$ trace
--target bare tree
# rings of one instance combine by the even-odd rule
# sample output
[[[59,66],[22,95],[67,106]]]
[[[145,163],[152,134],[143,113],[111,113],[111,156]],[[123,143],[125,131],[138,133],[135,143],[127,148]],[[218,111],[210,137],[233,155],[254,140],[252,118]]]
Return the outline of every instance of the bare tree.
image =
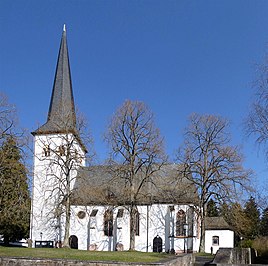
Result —
[[[255,93],[253,101],[251,105],[250,111],[246,120],[245,127],[247,135],[254,135],[257,145],[263,145],[266,152],[266,156],[268,157],[267,143],[268,139],[268,81],[267,83],[268,75],[268,64],[264,64],[259,66],[258,71],[258,76],[254,84],[255,89]],[[268,56],[265,60],[268,61]]]
[[[184,167],[179,170],[179,175],[189,179],[195,185],[199,195],[199,217],[201,224],[200,252],[203,252],[205,247],[205,220],[208,200],[212,198],[219,201],[223,201],[230,200],[236,196],[238,189],[245,188],[252,172],[244,169],[242,164],[243,159],[238,147],[230,145],[230,134],[227,132],[228,124],[227,120],[217,116],[209,115],[204,115],[192,114],[190,118],[189,124],[185,131],[185,139],[184,144],[179,150],[177,158],[179,162]]]
[[[36,187],[36,189],[43,190],[43,194],[40,198],[44,198],[46,208],[49,208],[47,218],[49,218],[50,225],[59,230],[59,237],[61,234],[61,224],[63,224],[64,230],[64,234],[63,247],[69,247],[70,228],[71,216],[71,197],[75,190],[74,186],[77,170],[80,166],[84,166],[91,161],[94,155],[92,147],[92,140],[90,132],[88,132],[86,120],[81,114],[76,117],[76,128],[70,128],[71,123],[68,119],[68,116],[64,112],[64,119],[60,119],[60,113],[57,117],[55,124],[50,120],[50,127],[54,129],[54,134],[50,134],[40,135],[40,133],[36,134],[39,141],[38,144],[40,152],[36,155],[39,162],[46,162],[46,172],[44,178],[40,184],[41,188]],[[42,165],[41,171],[41,175],[44,175],[44,169]],[[69,120],[73,119],[71,114]],[[91,148],[89,153],[87,147]],[[59,128],[58,133],[55,128]]]
[[[2,146],[8,135],[10,135],[13,129],[14,125],[14,119],[16,115],[16,112],[14,107],[8,103],[8,101],[6,95],[2,93],[0,93],[0,146]],[[5,159],[3,155],[0,155],[0,170],[2,170],[2,166]],[[1,183],[1,179],[0,181]]]
[[[146,184],[153,182],[153,174],[161,168],[167,159],[163,146],[163,139],[160,135],[159,129],[155,127],[152,113],[143,102],[126,100],[114,115],[111,120],[105,136],[111,151],[111,161],[115,179],[116,178],[124,178],[125,188],[122,188],[128,196],[128,201],[130,216],[130,251],[135,249],[136,218],[137,212],[137,205],[141,197],[143,197],[142,193]]]
[[[1,141],[9,135],[15,134],[14,133],[13,129],[14,130],[17,120],[16,114],[16,110],[15,106],[14,106],[9,103],[6,95],[0,92],[0,141]]]
[[[0,147],[2,147],[9,138],[13,138],[16,139],[16,144],[19,148],[21,152],[23,152],[24,157],[26,157],[26,152],[25,148],[27,141],[26,135],[24,130],[19,128],[18,125],[17,111],[15,105],[9,103],[8,98],[4,93],[0,92]],[[2,154],[1,156],[0,154],[0,172],[2,169],[2,164],[5,163],[6,158],[7,157]],[[25,165],[25,160],[24,163]]]

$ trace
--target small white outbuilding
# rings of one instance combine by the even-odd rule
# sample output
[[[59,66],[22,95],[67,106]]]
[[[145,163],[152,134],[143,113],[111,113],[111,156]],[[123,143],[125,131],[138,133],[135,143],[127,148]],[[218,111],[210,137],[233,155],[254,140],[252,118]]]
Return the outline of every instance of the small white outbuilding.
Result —
[[[205,252],[207,253],[211,253],[215,254],[218,250],[220,248],[233,248],[234,246],[234,232],[229,225],[224,219],[223,217],[207,217],[205,221],[206,226],[205,235]]]

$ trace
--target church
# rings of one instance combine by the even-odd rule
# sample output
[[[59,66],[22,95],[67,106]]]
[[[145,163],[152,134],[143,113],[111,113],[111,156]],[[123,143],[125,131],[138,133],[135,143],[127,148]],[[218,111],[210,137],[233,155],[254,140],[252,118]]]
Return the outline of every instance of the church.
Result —
[[[130,245],[130,212],[127,195],[123,193],[124,187],[123,179],[115,179],[115,173],[111,166],[104,165],[86,166],[86,159],[87,150],[80,137],[79,133],[74,101],[65,26],[64,25],[59,51],[53,88],[46,123],[33,132],[34,142],[34,168],[30,233],[30,238],[34,247],[50,244],[49,245],[59,247],[67,234],[70,247],[85,250],[112,251],[128,250]],[[200,244],[200,222],[196,212],[198,197],[195,187],[185,178],[177,179],[177,165],[169,163],[153,174],[154,185],[147,183],[142,189],[141,197],[137,201],[135,220],[135,250],[147,252],[172,252],[176,253],[197,252]],[[217,230],[223,229],[211,226],[210,230],[214,230],[206,241],[209,250],[212,245],[228,247],[233,247],[232,230],[225,225],[224,230],[231,232],[228,241],[223,240],[226,234],[219,235]]]

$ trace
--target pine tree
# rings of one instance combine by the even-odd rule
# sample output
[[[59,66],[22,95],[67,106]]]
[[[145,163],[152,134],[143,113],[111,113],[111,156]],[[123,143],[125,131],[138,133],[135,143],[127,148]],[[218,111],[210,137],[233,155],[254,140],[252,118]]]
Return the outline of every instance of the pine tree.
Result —
[[[8,244],[10,240],[17,240],[28,236],[29,229],[30,207],[30,198],[28,186],[26,169],[23,163],[21,162],[22,158],[20,150],[14,137],[8,137],[3,143],[0,148],[0,223],[0,234],[4,236],[4,240],[5,244]]]
[[[263,210],[261,221],[260,230],[260,235],[264,236],[268,236],[268,206],[267,208]]]
[[[218,217],[219,215],[219,210],[217,206],[215,201],[212,199],[210,199],[207,204],[207,216],[210,217]]]
[[[248,218],[245,214],[243,207],[238,203],[233,203],[229,204],[223,203],[220,210],[220,215],[224,217],[224,218],[227,222],[233,229],[236,235],[237,235],[244,238],[249,227],[250,222]]]
[[[249,239],[253,239],[259,235],[260,227],[260,213],[256,201],[255,203],[255,198],[254,198],[251,196],[245,205],[244,212],[246,216],[250,222],[250,224],[249,228],[246,233],[246,237]]]

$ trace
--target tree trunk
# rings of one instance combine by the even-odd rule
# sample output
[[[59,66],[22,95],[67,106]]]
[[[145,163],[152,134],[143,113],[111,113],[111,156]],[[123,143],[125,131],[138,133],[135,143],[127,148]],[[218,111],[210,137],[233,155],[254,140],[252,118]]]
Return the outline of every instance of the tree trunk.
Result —
[[[200,239],[200,243],[199,252],[205,252],[205,222],[203,214],[201,214],[201,230]]]
[[[66,217],[65,224],[65,232],[64,236],[63,247],[70,247],[69,243],[70,231],[69,233],[70,229],[70,213],[71,215],[70,208],[70,197],[67,197],[66,204],[66,208],[65,213]]]
[[[134,206],[131,206],[130,213],[130,246],[129,250],[135,250],[135,241],[136,225],[136,221],[135,217],[136,211]]]

